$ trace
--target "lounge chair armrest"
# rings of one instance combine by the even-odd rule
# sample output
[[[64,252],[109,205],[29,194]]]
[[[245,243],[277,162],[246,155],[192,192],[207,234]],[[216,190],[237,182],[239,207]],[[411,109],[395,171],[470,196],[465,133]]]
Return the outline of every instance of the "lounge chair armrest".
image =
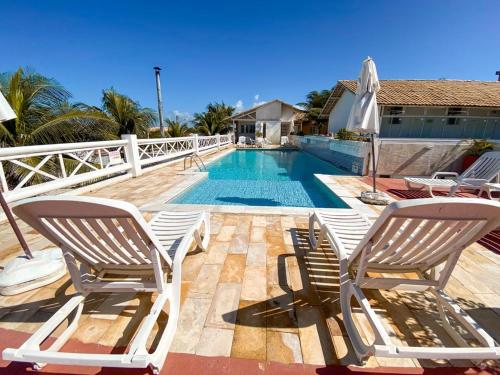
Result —
[[[433,179],[449,176],[451,176],[458,179],[459,178],[459,174],[455,172],[436,172],[430,177]]]

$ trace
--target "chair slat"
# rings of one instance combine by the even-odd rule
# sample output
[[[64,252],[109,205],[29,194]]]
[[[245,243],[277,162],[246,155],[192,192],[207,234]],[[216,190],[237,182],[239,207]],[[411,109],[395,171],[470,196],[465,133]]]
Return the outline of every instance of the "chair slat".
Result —
[[[389,242],[405,222],[407,218],[397,218],[390,221],[387,226],[381,228],[379,232],[373,236],[373,246],[371,252],[372,256],[376,256]]]
[[[461,229],[468,224],[468,221],[463,220],[453,221],[444,221],[438,234],[434,239],[428,246],[422,248],[422,250],[414,256],[405,261],[408,263],[422,263],[429,255],[433,253],[437,250],[451,238],[449,237],[454,237],[455,233]]]
[[[396,259],[401,260],[408,256],[413,252],[417,252],[421,249],[417,246],[419,246],[425,238],[429,235],[432,228],[436,225],[437,221],[433,220],[424,220],[419,227],[417,227],[411,235],[409,241],[396,253],[386,258],[386,263],[391,263]]]
[[[372,257],[371,256],[369,262],[386,262],[386,258],[397,253],[401,251],[401,245],[410,238],[411,235],[414,231],[422,222],[422,220],[414,219],[408,221],[404,227],[396,232],[395,235],[397,234],[393,240],[386,249],[383,250],[376,254]]]
[[[408,247],[406,253],[401,255],[400,262],[401,264],[406,262],[409,259],[415,256],[426,249],[439,235],[440,231],[444,228],[444,223],[436,220],[428,220],[428,224],[424,225],[424,227],[421,232],[422,236],[415,239],[412,247]]]
[[[107,231],[102,228],[97,219],[86,218],[85,220],[78,219],[74,222],[81,222],[82,227],[86,227],[86,224],[90,226],[96,233],[95,241],[96,245],[100,247],[106,254],[118,264],[123,263],[128,264],[129,262],[120,255],[120,248],[115,243],[112,238]]]
[[[96,251],[105,259],[107,259],[108,263],[119,264],[123,261],[112,252],[103,245],[102,240],[98,234],[91,231],[91,227],[93,229],[88,219],[84,220],[75,218],[70,218],[71,222],[75,224],[82,233],[89,239],[92,244],[92,248]]]
[[[136,229],[131,225],[127,219],[123,218],[117,218],[118,221],[123,228],[124,232],[137,248],[141,252],[150,259],[151,259],[150,255],[150,251],[149,247],[145,244],[143,240],[138,234]]]
[[[77,246],[77,242],[71,237],[66,229],[69,228],[64,228],[53,218],[45,218],[42,219],[44,223],[51,232],[52,235],[56,237],[63,248],[67,249],[76,254],[76,255],[90,264],[95,264],[99,262],[105,262],[105,260],[99,257],[99,255],[95,253],[92,253],[87,249],[83,247]]]
[[[150,263],[149,259],[145,257],[142,253],[138,252],[133,248],[133,251],[129,251],[129,248],[131,245],[123,234],[123,230],[118,230],[117,225],[112,219],[104,218],[102,221],[110,231],[122,247],[120,250],[127,254],[127,256],[131,258],[131,263],[142,264],[146,263],[148,264]]]

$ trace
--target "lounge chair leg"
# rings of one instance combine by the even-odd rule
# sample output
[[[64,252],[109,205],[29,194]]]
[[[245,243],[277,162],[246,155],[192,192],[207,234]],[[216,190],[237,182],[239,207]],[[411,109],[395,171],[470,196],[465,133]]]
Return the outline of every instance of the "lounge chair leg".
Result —
[[[374,350],[365,344],[362,339],[352,317],[351,300],[353,294],[352,283],[348,282],[345,284],[341,284],[340,293],[340,302],[343,319],[343,323],[346,329],[357,358],[361,365],[366,362],[366,359],[374,354]]]
[[[450,191],[448,195],[449,197],[453,197],[455,195],[459,188],[459,185],[458,184],[454,186],[450,189]]]
[[[203,220],[203,228],[204,236],[202,240],[201,234],[199,229],[195,230],[194,234],[195,240],[197,244],[203,251],[207,251],[208,246],[210,238],[210,219],[209,215],[205,215],[205,217]]]
[[[318,239],[316,239],[315,234],[315,226],[316,218],[314,214],[312,214],[309,218],[309,239],[313,250],[316,250],[322,243],[325,237],[325,230],[321,225],[320,231],[320,235],[319,233]]]
[[[467,343],[456,331],[449,321],[446,315],[446,311],[453,315],[456,320],[462,324],[464,328],[476,338],[479,342],[487,347],[494,348],[495,346],[495,340],[475,321],[454,301],[442,290],[430,289],[436,298],[439,312],[442,320],[443,320],[443,326],[454,341],[461,346],[470,347]]]

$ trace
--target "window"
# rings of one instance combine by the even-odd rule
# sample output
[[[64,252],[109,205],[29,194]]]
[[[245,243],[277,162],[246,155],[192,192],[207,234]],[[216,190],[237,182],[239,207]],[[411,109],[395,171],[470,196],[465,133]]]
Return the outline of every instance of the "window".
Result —
[[[448,117],[449,115],[447,122],[448,125],[459,125],[460,121],[460,118],[454,116],[462,116],[467,114],[466,110],[465,112],[461,107],[451,107],[449,108],[448,109]]]
[[[390,107],[390,116],[396,116],[404,114],[403,107],[399,106],[395,107]]]
[[[240,133],[245,134],[250,134],[255,133],[255,124],[241,124],[240,127]]]
[[[404,114],[404,112],[403,107],[399,106],[394,106],[396,107],[390,107],[389,114],[391,116],[390,120],[390,124],[393,125],[398,125],[402,123],[402,118],[397,116]]]

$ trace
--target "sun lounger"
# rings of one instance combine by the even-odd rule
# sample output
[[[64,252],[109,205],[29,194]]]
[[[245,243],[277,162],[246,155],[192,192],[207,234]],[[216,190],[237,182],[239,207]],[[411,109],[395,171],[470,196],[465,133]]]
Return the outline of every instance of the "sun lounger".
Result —
[[[244,136],[240,136],[238,139],[237,147],[246,147],[246,137]]]
[[[410,190],[421,189],[426,188],[431,196],[434,198],[433,189],[437,188],[449,191],[449,196],[453,196],[458,190],[477,190],[485,183],[489,182],[500,174],[500,151],[492,151],[484,154],[465,171],[460,175],[454,172],[436,172],[430,178],[426,177],[407,177],[404,179],[407,187]]]
[[[495,192],[500,192],[500,183],[486,183],[482,185],[480,190],[478,194],[478,197],[481,197],[483,192],[485,192],[487,195],[489,199],[495,199],[500,200],[500,198],[493,198],[492,194],[490,193]]]
[[[443,291],[462,251],[467,247],[500,225],[500,202],[470,198],[430,198],[394,202],[387,207],[373,224],[355,211],[342,209],[322,211],[316,210],[310,218],[309,229],[311,243],[314,249],[326,239],[339,258],[340,301],[344,324],[358,358],[363,360],[372,355],[384,357],[433,359],[468,359],[475,360],[500,358],[500,345],[485,331],[456,303]],[[426,347],[404,346],[391,340],[391,335],[396,336],[379,318],[363,293],[363,288],[376,289],[409,290],[418,292],[429,291],[435,298],[442,326],[458,346],[454,347]],[[364,342],[358,328],[354,322],[351,302],[352,296],[356,299],[375,335],[375,342]],[[458,322],[476,340],[476,346],[470,346],[470,338],[463,338],[455,328]],[[315,225],[319,226],[319,233],[316,238]],[[388,277],[389,273],[397,273],[396,277]],[[400,274],[414,275],[407,278]],[[448,320],[451,314],[453,321]]]
[[[140,368],[151,367],[154,373],[159,373],[166,357],[176,329],[180,307],[181,264],[193,240],[203,249],[207,247],[209,239],[209,215],[203,212],[159,212],[148,225],[135,206],[126,202],[88,197],[44,197],[23,200],[12,208],[15,214],[61,248],[77,293],[72,297],[18,349],[8,348],[3,351],[3,359],[34,363],[37,369],[48,363],[54,364]],[[59,351],[78,326],[86,297],[91,293],[111,293],[143,292],[158,293],[154,304],[130,343],[126,354],[97,354]],[[147,349],[148,339],[166,302],[169,302],[168,321],[153,351]],[[69,325],[46,350],[40,350],[40,344],[68,317]],[[167,280],[165,272],[172,273],[171,282]]]

